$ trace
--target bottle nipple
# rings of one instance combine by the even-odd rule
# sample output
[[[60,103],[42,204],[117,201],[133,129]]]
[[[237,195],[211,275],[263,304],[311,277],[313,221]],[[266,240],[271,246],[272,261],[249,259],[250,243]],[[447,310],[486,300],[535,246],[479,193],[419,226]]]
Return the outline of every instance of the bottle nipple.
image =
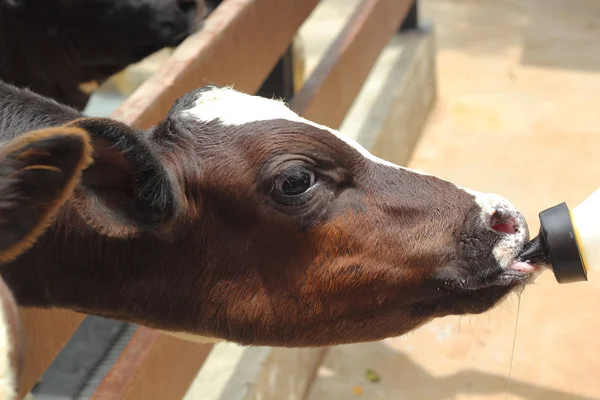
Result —
[[[564,202],[541,212],[539,215],[541,228],[538,236],[528,243],[518,258],[525,262],[548,266],[553,272],[559,283],[566,283],[582,281],[587,281],[587,270],[592,269],[600,269],[600,190],[597,190],[583,202],[571,211]]]

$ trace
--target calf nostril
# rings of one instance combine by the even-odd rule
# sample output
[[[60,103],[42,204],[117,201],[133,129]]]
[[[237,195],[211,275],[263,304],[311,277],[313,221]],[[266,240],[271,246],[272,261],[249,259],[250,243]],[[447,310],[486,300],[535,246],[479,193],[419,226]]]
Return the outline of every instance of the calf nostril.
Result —
[[[195,12],[197,8],[197,0],[177,0],[179,8],[185,13],[194,12]]]
[[[491,215],[490,225],[491,229],[497,232],[508,234],[515,234],[519,232],[519,225],[516,218],[509,212],[505,210],[497,210]]]

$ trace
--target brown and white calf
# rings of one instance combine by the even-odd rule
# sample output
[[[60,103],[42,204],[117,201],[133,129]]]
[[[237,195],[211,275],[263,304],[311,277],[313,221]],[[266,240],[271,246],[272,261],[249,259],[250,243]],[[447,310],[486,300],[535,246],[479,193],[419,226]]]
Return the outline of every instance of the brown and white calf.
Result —
[[[59,128],[42,130],[25,134],[0,144],[0,262],[5,263],[11,261],[32,246],[35,240],[45,229],[71,194],[84,169],[89,165],[91,152],[89,137],[84,131],[74,128]],[[9,400],[15,397],[22,352],[22,340],[18,307],[10,290],[4,281],[0,278],[0,399]]]
[[[498,196],[473,192],[432,176],[412,171],[377,158],[337,132],[301,118],[280,102],[244,94],[228,88],[204,87],[177,99],[166,118],[150,130],[138,130],[111,119],[86,118],[72,109],[24,90],[0,83],[0,132],[10,139],[28,130],[59,126],[80,127],[91,133],[95,162],[83,173],[81,182],[53,224],[28,253],[2,268],[2,274],[22,305],[40,307],[61,307],[138,323],[190,338],[202,337],[254,345],[315,346],[368,341],[400,335],[436,317],[483,312],[534,277],[533,267],[513,261],[529,235],[523,216],[509,202]]]

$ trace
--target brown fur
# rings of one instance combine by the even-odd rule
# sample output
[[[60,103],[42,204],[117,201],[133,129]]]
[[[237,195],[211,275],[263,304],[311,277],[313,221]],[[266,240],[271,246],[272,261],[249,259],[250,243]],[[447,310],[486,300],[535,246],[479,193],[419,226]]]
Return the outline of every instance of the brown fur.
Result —
[[[509,272],[494,258],[493,249],[507,234],[492,230],[474,196],[442,179],[384,165],[368,158],[329,131],[306,123],[283,119],[262,120],[235,125],[184,116],[205,88],[178,99],[167,117],[155,127],[144,132],[110,119],[71,117],[68,125],[83,128],[91,134],[95,163],[85,171],[72,199],[63,207],[54,224],[26,254],[4,267],[2,274],[23,306],[60,307],[129,321],[172,332],[183,332],[255,345],[316,346],[375,340],[404,333],[438,316],[484,312],[530,277]],[[16,131],[52,119],[60,125],[74,113],[26,93],[8,89],[22,114],[4,125]],[[282,198],[274,183],[298,166],[313,172],[318,179],[312,189],[291,200]],[[35,109],[48,110],[42,122],[31,118]]]

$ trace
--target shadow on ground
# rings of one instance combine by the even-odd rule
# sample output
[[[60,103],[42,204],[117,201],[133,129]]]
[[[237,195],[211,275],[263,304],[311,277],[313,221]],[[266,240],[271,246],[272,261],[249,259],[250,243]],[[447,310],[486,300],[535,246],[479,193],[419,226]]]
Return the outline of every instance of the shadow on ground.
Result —
[[[554,389],[511,378],[509,383],[506,375],[489,374],[480,370],[465,370],[444,376],[434,376],[415,362],[406,354],[393,349],[381,342],[332,348],[329,352],[344,352],[348,357],[327,356],[319,372],[319,377],[310,392],[308,400],[326,399],[335,400],[358,398],[366,400],[383,399],[413,399],[444,400],[467,396],[482,396],[504,399],[507,393],[509,399],[538,400],[598,400],[598,398],[585,396]],[[370,382],[366,376],[367,367],[376,372],[380,379],[377,383]],[[371,365],[364,365],[366,359],[370,360]],[[361,396],[355,395],[357,390]],[[377,360],[375,365],[372,360]]]

